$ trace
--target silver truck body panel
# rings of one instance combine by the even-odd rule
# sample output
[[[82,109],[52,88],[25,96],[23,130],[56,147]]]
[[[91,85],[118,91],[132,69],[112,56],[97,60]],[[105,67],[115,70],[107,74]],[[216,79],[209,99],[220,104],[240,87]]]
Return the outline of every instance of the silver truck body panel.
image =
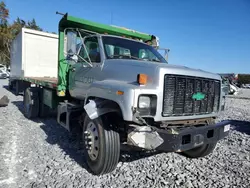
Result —
[[[90,96],[98,97],[111,100],[119,104],[122,111],[124,120],[129,121],[133,121],[133,108],[137,108],[138,96],[142,94],[155,94],[157,97],[157,106],[156,115],[153,117],[155,121],[180,120],[201,118],[217,116],[219,114],[210,114],[186,116],[162,117],[163,97],[164,74],[173,74],[200,77],[214,79],[222,81],[219,75],[200,70],[188,68],[183,66],[172,65],[163,63],[121,59],[113,59],[111,60],[104,60],[102,63],[96,64],[92,68],[88,67],[83,67],[76,72],[75,77],[75,86],[70,90],[70,94],[74,97],[82,99],[85,99]],[[148,83],[144,86],[140,86],[137,82],[137,74],[142,73],[148,75]],[[116,91],[123,91],[124,95],[117,95]]]

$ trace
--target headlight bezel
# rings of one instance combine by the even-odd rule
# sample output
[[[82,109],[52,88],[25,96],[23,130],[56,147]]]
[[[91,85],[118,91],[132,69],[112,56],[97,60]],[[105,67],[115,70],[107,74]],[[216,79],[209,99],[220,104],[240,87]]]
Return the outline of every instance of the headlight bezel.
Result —
[[[157,100],[157,95],[151,94],[140,94],[138,97],[137,107],[138,111],[140,114],[141,115],[147,115],[154,116],[156,114]],[[150,103],[148,107],[146,108],[140,108],[140,97],[148,97],[149,99],[149,103]]]

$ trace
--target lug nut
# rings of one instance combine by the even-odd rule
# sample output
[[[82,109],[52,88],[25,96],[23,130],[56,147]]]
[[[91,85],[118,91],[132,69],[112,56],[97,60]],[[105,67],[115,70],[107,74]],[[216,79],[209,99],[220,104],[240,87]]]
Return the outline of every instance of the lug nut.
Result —
[[[90,135],[86,137],[89,139],[91,139],[93,137]]]
[[[84,135],[88,135],[87,136],[91,134],[87,131],[86,132],[85,130]]]

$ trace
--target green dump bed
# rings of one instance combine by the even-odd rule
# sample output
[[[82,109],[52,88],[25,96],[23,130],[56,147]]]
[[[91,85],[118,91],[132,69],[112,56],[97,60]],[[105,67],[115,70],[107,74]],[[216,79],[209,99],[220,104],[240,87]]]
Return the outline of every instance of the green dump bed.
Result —
[[[70,16],[66,14],[61,20],[59,24],[59,27],[60,31],[64,31],[64,29],[68,27],[79,28],[102,34],[106,33],[107,34],[120,36],[124,36],[135,39],[139,39],[145,41],[151,40],[152,39],[152,35],[151,35],[133,30],[132,29],[128,29],[124,27],[115,26],[102,24],[90,21],[83,19]]]

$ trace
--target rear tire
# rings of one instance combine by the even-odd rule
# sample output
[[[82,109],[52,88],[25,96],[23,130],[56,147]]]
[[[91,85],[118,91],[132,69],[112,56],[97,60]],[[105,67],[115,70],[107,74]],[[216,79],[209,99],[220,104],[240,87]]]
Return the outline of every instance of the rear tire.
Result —
[[[13,90],[13,85],[11,81],[9,80],[8,88],[10,92],[11,91]]]
[[[84,119],[83,130],[83,134],[84,154],[87,161],[87,164],[91,172],[96,175],[100,175],[108,173],[114,170],[119,162],[120,152],[120,137],[118,132],[112,130],[111,125],[106,116],[99,117],[92,121],[87,114]]]
[[[190,150],[184,151],[183,154],[184,155],[189,158],[197,158],[204,157],[208,155],[213,152],[213,151],[215,148],[217,144],[217,141],[216,143],[212,143],[203,145],[196,148],[194,148]]]
[[[39,111],[39,95],[38,91],[34,88],[26,88],[25,92],[24,93],[23,101],[24,109],[24,116],[29,119],[35,118],[38,117]]]
[[[42,88],[39,93],[39,103],[40,101],[39,106],[39,117],[41,118],[45,118],[49,116],[51,111],[50,107],[48,106],[43,103],[43,94],[44,90]]]
[[[19,81],[16,81],[15,84],[15,95],[18,96],[19,94]]]

